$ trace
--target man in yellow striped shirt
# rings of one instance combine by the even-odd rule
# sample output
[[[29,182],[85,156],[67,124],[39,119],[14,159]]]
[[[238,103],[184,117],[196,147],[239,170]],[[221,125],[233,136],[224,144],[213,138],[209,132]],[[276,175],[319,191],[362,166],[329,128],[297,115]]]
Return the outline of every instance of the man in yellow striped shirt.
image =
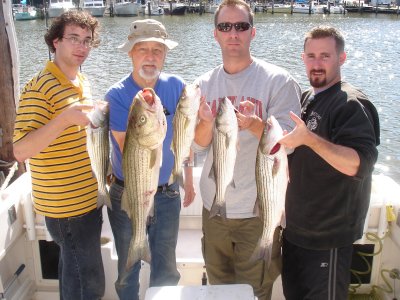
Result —
[[[45,40],[55,59],[48,62],[44,69],[26,84],[21,94],[14,131],[14,154],[16,159],[21,162],[28,159],[32,178],[32,191],[35,212],[45,216],[46,225],[53,239],[60,247],[58,274],[60,285],[60,299],[100,299],[104,293],[105,280],[101,255],[100,240],[102,221],[102,211],[97,209],[97,182],[92,173],[90,161],[86,146],[86,135],[85,128],[90,122],[86,112],[93,107],[81,104],[83,99],[91,97],[90,85],[86,78],[79,72],[79,67],[89,55],[91,48],[98,45],[98,21],[83,10],[64,13],[54,20],[45,36]]]

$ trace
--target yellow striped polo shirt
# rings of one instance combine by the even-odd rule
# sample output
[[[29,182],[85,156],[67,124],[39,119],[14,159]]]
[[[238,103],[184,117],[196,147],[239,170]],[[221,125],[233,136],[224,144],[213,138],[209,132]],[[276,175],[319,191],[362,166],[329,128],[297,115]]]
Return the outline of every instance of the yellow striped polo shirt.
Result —
[[[48,147],[29,159],[32,179],[32,193],[34,201],[34,208],[36,213],[55,218],[74,217],[89,212],[97,207],[97,182],[93,175],[86,145],[86,134],[85,127],[77,126],[72,126],[65,129]],[[44,69],[29,82],[22,90],[14,129],[14,143],[25,137],[28,133],[45,125],[57,116],[68,106],[79,101],[85,97],[91,97],[90,84],[83,75],[78,74],[79,87],[75,86],[60,70],[54,63],[49,61]]]

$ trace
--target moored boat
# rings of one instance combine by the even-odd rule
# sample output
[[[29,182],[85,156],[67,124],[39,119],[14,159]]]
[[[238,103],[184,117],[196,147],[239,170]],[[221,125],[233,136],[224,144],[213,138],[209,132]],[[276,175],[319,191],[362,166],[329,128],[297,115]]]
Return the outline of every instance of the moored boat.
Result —
[[[101,17],[103,16],[106,9],[106,7],[104,4],[103,0],[84,0],[83,5],[83,9],[89,12],[92,16],[97,17]]]
[[[179,3],[171,2],[168,4],[164,5],[164,14],[169,15],[183,15],[185,14],[187,9],[187,5],[183,3]]]
[[[314,6],[307,4],[302,3],[300,4],[295,4],[293,7],[293,13],[313,14],[315,13],[315,9]]]
[[[283,13],[290,14],[292,11],[292,6],[287,4],[273,4],[272,6],[268,7],[268,11],[270,11],[272,13]]]
[[[29,5],[17,4],[13,4],[13,11],[14,19],[17,20],[32,20],[37,18],[37,11],[35,7]]]
[[[75,6],[72,0],[50,0],[49,5],[49,6],[47,9],[48,17],[51,18],[57,17],[61,15],[63,13],[69,10],[74,9],[75,9]]]
[[[152,16],[159,16],[164,14],[164,8],[157,2],[153,0],[154,1],[148,1],[144,6],[143,4],[141,8],[141,12],[143,15]]]
[[[127,0],[116,0],[113,7],[114,15],[119,16],[138,16],[141,5],[141,4],[135,1],[134,2]]]

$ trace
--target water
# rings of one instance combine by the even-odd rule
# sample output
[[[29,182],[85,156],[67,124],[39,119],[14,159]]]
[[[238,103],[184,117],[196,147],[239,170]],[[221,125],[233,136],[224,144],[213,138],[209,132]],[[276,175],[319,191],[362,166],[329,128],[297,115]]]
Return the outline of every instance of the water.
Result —
[[[381,142],[375,173],[382,173],[390,176],[400,183],[400,157],[399,148],[400,140],[397,135],[400,131],[400,66],[399,62],[400,46],[400,16],[392,15],[359,14],[341,15],[307,15],[257,14],[255,18],[256,36],[252,44],[252,55],[286,68],[297,80],[303,89],[309,87],[301,57],[304,33],[318,24],[327,24],[335,26],[344,33],[346,40],[347,61],[342,70],[343,78],[354,85],[359,87],[368,95],[379,111],[381,124]],[[222,62],[219,48],[213,37],[213,14],[204,15],[168,16],[153,17],[164,23],[172,39],[179,42],[179,46],[168,53],[164,71],[181,75],[187,82],[191,82],[198,76]],[[131,70],[131,61],[126,54],[115,49],[126,39],[130,23],[137,18],[116,18],[100,17],[102,42],[99,48],[92,50],[90,56],[82,67],[82,71],[88,76],[92,83],[94,97],[102,98],[107,88]],[[43,67],[49,55],[43,39],[46,29],[45,20],[32,20],[34,21],[15,22],[20,58],[20,80],[21,86]]]

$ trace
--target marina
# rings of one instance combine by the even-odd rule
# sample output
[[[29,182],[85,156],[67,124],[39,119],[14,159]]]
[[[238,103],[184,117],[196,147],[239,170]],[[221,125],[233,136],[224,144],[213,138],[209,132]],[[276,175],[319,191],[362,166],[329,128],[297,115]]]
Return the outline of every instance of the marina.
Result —
[[[345,80],[362,89],[376,106],[380,114],[381,130],[381,142],[378,162],[375,168],[374,183],[370,212],[365,229],[383,238],[389,229],[389,237],[385,239],[382,252],[375,256],[371,274],[360,287],[355,288],[358,293],[367,293],[376,285],[389,290],[383,279],[390,278],[390,286],[400,286],[393,269],[399,269],[400,228],[387,215],[387,207],[392,205],[395,213],[400,209],[399,192],[400,173],[399,134],[400,67],[398,59],[400,36],[399,18],[395,15],[376,14],[279,14],[257,13],[255,17],[256,36],[252,43],[252,55],[287,69],[305,90],[308,84],[300,54],[303,46],[303,36],[306,31],[319,24],[334,25],[343,31],[346,39],[347,62],[343,68],[343,76]],[[34,216],[29,205],[29,179],[25,176],[0,195],[0,216],[4,216],[1,226],[0,237],[4,250],[0,257],[0,267],[6,279],[0,280],[0,292],[4,292],[15,271],[24,263],[26,270],[20,272],[21,276],[9,291],[10,299],[30,299],[28,295],[34,294],[33,299],[56,299],[57,281],[52,273],[40,264],[41,260],[54,264],[43,257],[49,237],[39,216]],[[182,76],[189,83],[200,75],[221,63],[220,50],[213,37],[213,14],[186,14],[182,16],[161,15],[152,17],[164,23],[172,39],[178,41],[180,45],[168,53],[164,71]],[[93,98],[103,99],[107,88],[131,71],[131,63],[129,57],[115,48],[125,40],[131,21],[144,16],[119,18],[101,17],[101,43],[99,48],[93,50],[82,67],[82,72],[88,76],[92,84]],[[181,212],[181,228],[177,252],[179,270],[182,276],[181,285],[201,285],[204,272],[200,246],[201,230],[200,220],[201,208],[201,199],[198,194],[194,204]],[[49,56],[43,37],[46,31],[46,21],[38,19],[25,22],[15,22],[15,30],[18,43],[20,88],[42,68]],[[112,235],[104,220],[102,255],[108,272],[105,300],[116,299],[113,283],[116,272],[116,255],[112,240]],[[142,300],[146,297],[146,277],[149,271],[145,264],[141,272]],[[16,222],[7,226],[10,202],[16,207]],[[380,291],[386,300],[400,296],[399,289],[389,292]],[[283,299],[278,281],[273,294],[273,300]],[[379,250],[379,242],[369,240],[366,234],[363,241]],[[195,169],[195,178],[199,176],[201,167]],[[28,259],[22,259],[24,252],[28,253]],[[153,290],[148,293],[148,300],[154,294]]]

